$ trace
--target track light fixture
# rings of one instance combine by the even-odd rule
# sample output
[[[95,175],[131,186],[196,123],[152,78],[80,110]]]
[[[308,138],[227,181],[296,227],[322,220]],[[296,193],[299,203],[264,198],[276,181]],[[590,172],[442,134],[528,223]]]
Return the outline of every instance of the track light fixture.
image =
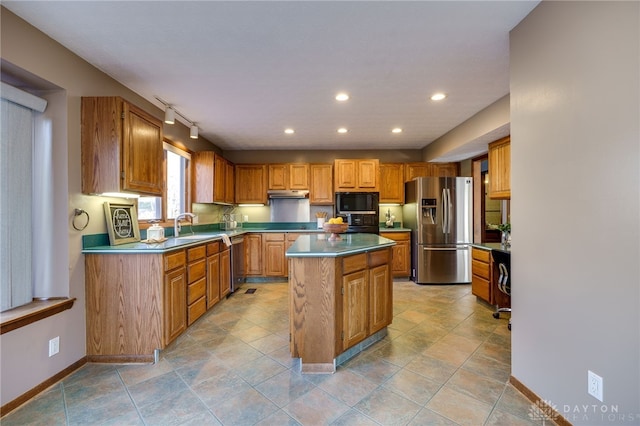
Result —
[[[180,117],[187,122],[190,127],[190,138],[194,139],[198,139],[199,135],[199,129],[195,122],[193,122],[186,117],[173,107],[173,106],[157,96],[155,96],[156,100],[163,104],[165,108],[165,115],[164,122],[168,124],[174,124],[176,115]]]
[[[164,122],[168,124],[174,124],[175,122],[175,111],[171,106],[167,106],[165,109],[165,115]]]

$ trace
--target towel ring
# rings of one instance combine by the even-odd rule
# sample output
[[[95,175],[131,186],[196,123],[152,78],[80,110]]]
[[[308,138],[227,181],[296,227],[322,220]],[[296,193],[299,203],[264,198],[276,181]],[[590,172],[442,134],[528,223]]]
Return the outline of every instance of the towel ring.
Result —
[[[90,221],[90,218],[88,212],[82,209],[75,208],[74,212],[74,216],[72,221],[72,225],[75,230],[81,231],[85,229],[88,225]],[[78,227],[75,222],[77,217],[82,215],[86,215],[86,222],[84,226]]]

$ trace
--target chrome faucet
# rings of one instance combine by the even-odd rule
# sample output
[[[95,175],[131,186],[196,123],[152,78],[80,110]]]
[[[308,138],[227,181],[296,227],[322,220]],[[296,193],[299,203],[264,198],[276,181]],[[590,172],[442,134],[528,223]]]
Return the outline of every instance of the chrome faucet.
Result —
[[[193,222],[195,215],[191,213],[186,212],[177,215],[174,220],[174,237],[178,237],[181,229],[180,219],[184,217],[191,217]]]

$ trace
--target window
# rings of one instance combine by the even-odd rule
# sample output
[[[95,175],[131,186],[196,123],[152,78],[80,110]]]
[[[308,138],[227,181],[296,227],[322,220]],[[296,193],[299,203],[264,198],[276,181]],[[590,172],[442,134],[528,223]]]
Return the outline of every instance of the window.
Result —
[[[189,153],[164,141],[165,175],[165,215],[162,214],[162,197],[140,197],[138,200],[138,220],[160,220],[164,219],[169,220],[174,218],[178,214],[187,211],[189,196],[189,179],[188,172],[190,157]]]

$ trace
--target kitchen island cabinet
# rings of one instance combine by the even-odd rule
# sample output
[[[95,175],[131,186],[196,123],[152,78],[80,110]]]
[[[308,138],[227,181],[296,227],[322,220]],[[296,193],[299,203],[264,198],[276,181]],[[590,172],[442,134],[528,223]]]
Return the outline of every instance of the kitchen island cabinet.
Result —
[[[286,253],[289,265],[290,333],[290,350],[293,357],[301,358],[301,370],[305,373],[334,373],[336,366],[372,343],[383,338],[392,319],[392,282],[390,270],[391,249],[396,242],[373,234],[343,234],[341,240],[330,242],[325,234],[300,235]]]

